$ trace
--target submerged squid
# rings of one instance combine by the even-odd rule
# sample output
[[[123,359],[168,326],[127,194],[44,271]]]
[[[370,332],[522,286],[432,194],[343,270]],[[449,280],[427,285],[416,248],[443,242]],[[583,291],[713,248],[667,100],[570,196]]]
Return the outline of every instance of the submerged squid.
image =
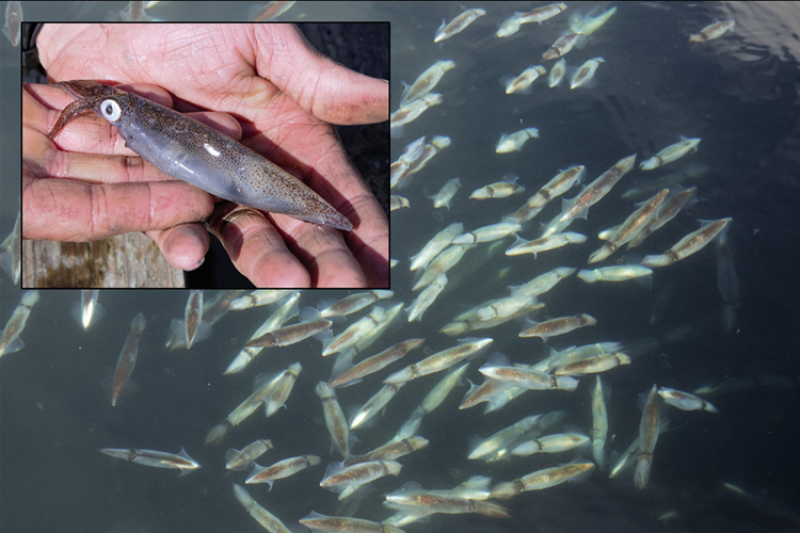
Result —
[[[76,80],[56,84],[78,99],[65,108],[48,136],[52,139],[76,116],[92,111],[106,119],[116,128],[128,147],[164,173],[187,182],[215,196],[253,208],[287,215],[309,222],[333,227],[340,230],[351,231],[352,223],[307,186],[264,157],[227,136],[173,110],[136,95],[91,80]]]

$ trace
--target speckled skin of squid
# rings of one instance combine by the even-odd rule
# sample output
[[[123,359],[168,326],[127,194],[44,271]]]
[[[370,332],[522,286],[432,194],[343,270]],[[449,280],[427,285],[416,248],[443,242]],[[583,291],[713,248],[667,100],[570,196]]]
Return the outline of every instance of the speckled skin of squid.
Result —
[[[104,118],[117,128],[127,147],[164,173],[187,182],[215,196],[260,210],[284,214],[309,222],[347,231],[352,229],[352,223],[310,188],[258,153],[227,136],[173,110],[157,104],[140,96],[89,80],[77,80],[54,84],[79,99],[65,108],[48,136],[52,139],[75,117],[92,111]]]

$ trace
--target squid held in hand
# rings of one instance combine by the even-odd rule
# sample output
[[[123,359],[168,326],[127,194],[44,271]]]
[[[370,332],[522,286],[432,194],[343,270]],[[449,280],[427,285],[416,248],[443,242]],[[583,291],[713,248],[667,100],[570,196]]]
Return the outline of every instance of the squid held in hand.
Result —
[[[352,229],[352,223],[310,188],[258,153],[227,136],[173,110],[136,95],[91,80],[75,80],[55,84],[78,99],[65,108],[48,136],[52,139],[76,116],[92,111],[104,118],[117,129],[129,148],[164,173],[187,182],[215,196],[250,207],[266,211],[285,214],[305,221],[347,231]]]

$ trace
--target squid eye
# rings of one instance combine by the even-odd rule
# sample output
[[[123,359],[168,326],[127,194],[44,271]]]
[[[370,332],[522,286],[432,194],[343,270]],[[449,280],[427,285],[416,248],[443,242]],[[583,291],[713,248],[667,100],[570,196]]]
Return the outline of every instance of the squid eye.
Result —
[[[122,112],[120,105],[116,101],[111,99],[107,99],[102,102],[100,107],[103,117],[111,123],[115,123],[120,120]]]

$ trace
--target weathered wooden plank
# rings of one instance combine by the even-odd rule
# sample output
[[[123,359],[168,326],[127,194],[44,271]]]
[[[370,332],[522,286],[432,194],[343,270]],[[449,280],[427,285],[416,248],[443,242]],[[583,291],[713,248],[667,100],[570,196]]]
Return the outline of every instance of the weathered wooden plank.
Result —
[[[172,267],[163,256],[155,243],[142,233],[129,233],[100,241],[81,243],[25,240],[23,244],[22,287],[30,288],[184,288],[183,271]]]

